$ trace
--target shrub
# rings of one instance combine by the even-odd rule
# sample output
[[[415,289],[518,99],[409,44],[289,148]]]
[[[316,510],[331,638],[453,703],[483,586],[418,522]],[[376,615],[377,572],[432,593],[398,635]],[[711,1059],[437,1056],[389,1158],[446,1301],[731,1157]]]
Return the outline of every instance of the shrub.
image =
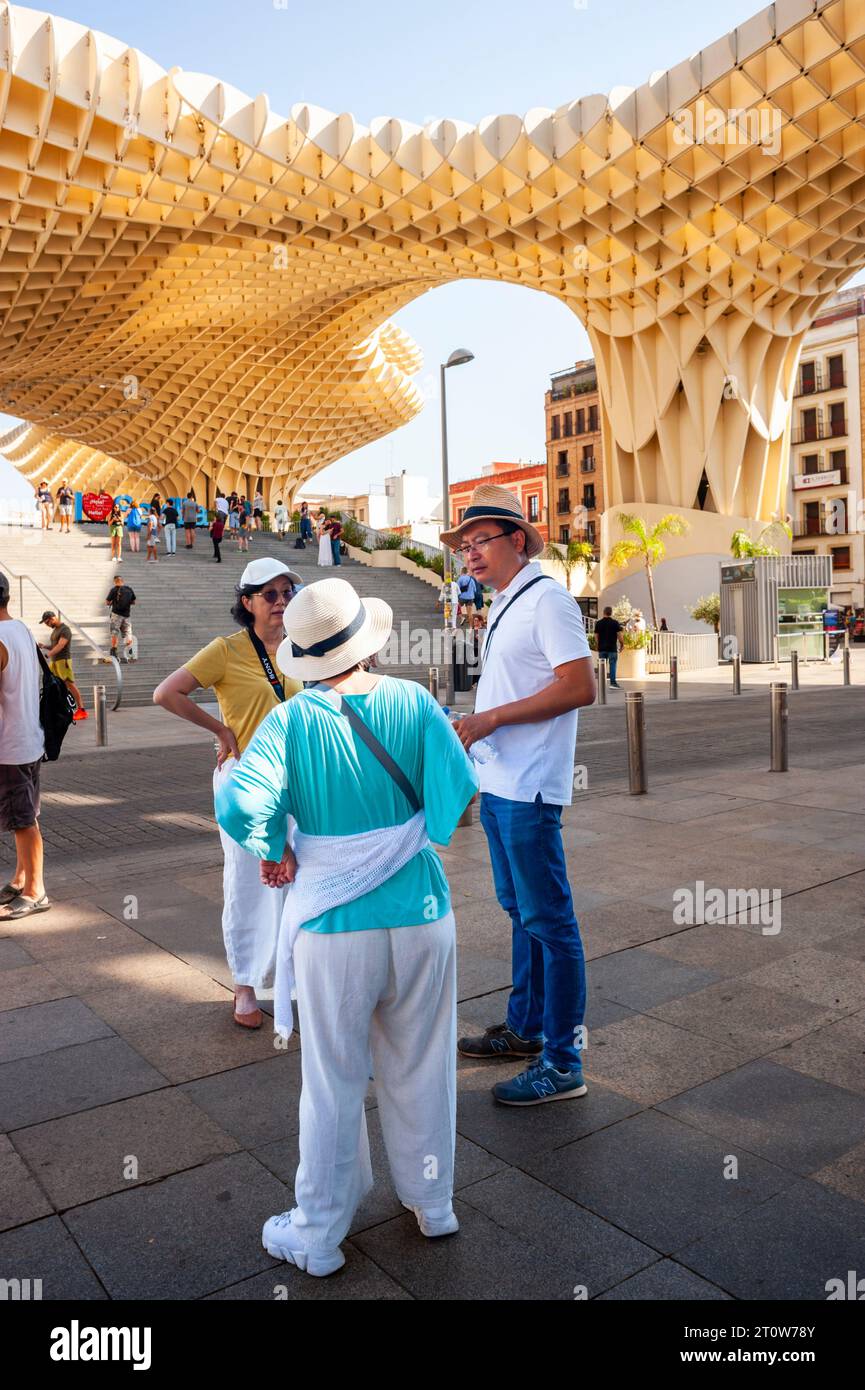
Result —
[[[648,648],[651,642],[652,634],[648,630],[644,631],[633,631],[625,630],[622,635],[624,649],[631,650],[639,650]]]
[[[420,567],[426,567],[429,563],[429,559],[423,551],[416,547],[408,546],[404,546],[400,553]]]
[[[343,523],[343,529],[342,538],[346,544],[370,553],[370,548],[366,540],[366,533],[354,518],[349,517]]]
[[[394,550],[399,551],[403,543],[403,538],[397,534],[391,533],[382,533],[376,538],[375,545],[375,550]]]

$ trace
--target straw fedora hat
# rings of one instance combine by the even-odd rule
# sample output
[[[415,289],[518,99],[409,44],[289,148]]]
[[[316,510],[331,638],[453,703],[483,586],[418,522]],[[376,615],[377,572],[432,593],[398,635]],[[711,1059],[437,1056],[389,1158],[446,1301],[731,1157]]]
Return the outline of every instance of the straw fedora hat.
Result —
[[[361,599],[349,582],[338,578],[328,578],[308,585],[299,591],[285,610],[283,624],[286,635],[277,652],[277,665],[284,674],[302,680],[323,680],[349,670],[365,658],[377,653],[386,643],[392,630],[393,612],[388,603],[376,598]]]
[[[507,487],[491,484],[480,484],[472,493],[469,505],[465,510],[462,520],[456,528],[441,533],[441,542],[454,550],[465,528],[479,521],[503,522],[512,521],[526,534],[526,554],[531,560],[544,550],[544,541],[538,530],[526,520],[517,498]]]

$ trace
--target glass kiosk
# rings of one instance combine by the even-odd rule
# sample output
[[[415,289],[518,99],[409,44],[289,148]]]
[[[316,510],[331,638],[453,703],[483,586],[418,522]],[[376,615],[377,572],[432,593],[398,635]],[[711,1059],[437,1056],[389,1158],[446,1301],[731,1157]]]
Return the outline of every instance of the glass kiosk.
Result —
[[[796,650],[802,660],[821,660],[824,655],[824,615],[830,606],[828,589],[820,587],[805,588],[779,587],[777,592],[778,616],[779,660],[789,662],[791,651]]]

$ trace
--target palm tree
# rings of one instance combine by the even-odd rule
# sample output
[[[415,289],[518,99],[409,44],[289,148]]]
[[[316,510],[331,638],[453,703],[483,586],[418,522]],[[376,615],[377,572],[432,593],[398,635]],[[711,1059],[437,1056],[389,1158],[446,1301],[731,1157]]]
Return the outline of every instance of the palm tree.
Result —
[[[658,624],[652,568],[666,557],[666,550],[663,537],[667,535],[683,535],[689,530],[688,523],[679,514],[666,514],[649,530],[642,518],[635,514],[620,513],[619,518],[622,529],[635,538],[620,540],[613,545],[608,556],[608,563],[616,568],[623,568],[635,559],[641,558],[645,566],[649,591],[653,627],[657,630]]]
[[[558,564],[564,569],[566,576],[566,585],[569,593],[571,588],[571,577],[574,571],[581,566],[585,568],[587,576],[591,571],[595,562],[593,547],[590,542],[571,540],[561,547],[549,542],[543,551],[544,557]]]
[[[741,559],[760,557],[777,557],[780,551],[769,542],[773,532],[779,531],[792,538],[792,530],[788,522],[775,517],[761,532],[757,540],[751,540],[747,532],[741,529],[735,531],[731,538],[731,552],[734,558]]]

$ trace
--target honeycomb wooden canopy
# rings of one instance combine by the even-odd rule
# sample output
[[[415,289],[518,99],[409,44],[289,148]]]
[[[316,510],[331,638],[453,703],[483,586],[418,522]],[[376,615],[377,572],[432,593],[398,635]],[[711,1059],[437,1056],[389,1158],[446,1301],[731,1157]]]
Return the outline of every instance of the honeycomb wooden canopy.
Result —
[[[491,117],[474,126],[445,119],[422,127],[387,116],[362,126],[350,115],[298,104],[287,117],[212,77],[160,67],[134,48],[66,20],[16,6],[0,6],[0,409],[25,421],[0,447],[31,479],[78,480],[115,490],[146,478],[179,493],[206,475],[224,490],[258,477],[289,495],[327,463],[410,420],[423,405],[413,380],[421,354],[388,317],[426,290],[461,277],[493,279],[546,291],[565,302],[587,327],[597,360],[604,429],[606,503],[650,501],[692,508],[705,470],[711,507],[724,514],[769,517],[784,501],[786,422],[801,338],[826,298],[865,262],[865,0],[781,0],[707,48],[638,88],[584,97],[558,109]]]

